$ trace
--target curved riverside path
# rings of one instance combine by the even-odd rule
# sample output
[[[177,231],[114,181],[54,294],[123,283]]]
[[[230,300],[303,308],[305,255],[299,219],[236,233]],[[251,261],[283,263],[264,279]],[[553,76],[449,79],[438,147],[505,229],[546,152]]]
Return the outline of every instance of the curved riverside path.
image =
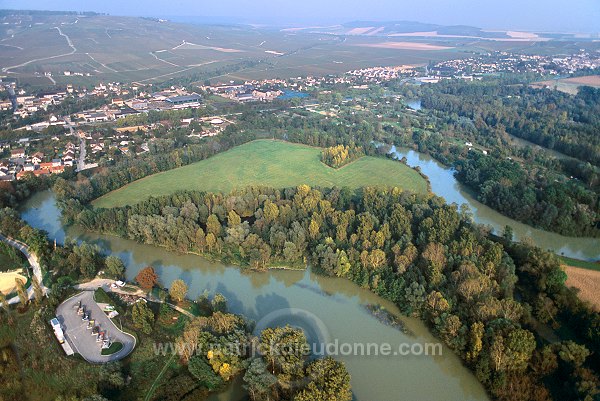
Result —
[[[85,291],[94,291],[99,288],[101,288],[108,292],[125,295],[135,296],[146,299],[148,301],[156,303],[164,303],[168,306],[192,319],[196,317],[194,314],[174,304],[164,301],[145,292],[140,289],[134,292],[124,290],[118,287],[116,289],[112,286],[117,280],[109,279],[97,278],[87,282],[74,285],[74,289]]]
[[[42,270],[37,257],[29,251],[29,247],[22,242],[5,236],[0,233],[0,240],[13,247],[17,249],[24,254],[32,268],[35,277],[40,285],[44,295],[48,295],[49,289],[43,285],[43,275]],[[29,299],[33,299],[34,297],[33,284],[31,284],[27,291]],[[10,304],[15,304],[20,301],[18,295],[6,301]]]

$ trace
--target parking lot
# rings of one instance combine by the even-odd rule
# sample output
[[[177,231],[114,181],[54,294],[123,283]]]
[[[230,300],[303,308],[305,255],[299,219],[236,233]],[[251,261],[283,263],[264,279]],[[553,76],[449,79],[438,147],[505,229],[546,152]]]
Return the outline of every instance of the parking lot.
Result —
[[[61,304],[57,309],[56,315],[61,324],[64,331],[66,340],[76,352],[80,354],[87,361],[93,363],[104,363],[121,359],[128,355],[134,349],[136,340],[132,335],[122,332],[106,315],[94,300],[94,291],[83,291],[82,293],[70,298]],[[92,335],[91,330],[87,328],[88,322],[82,320],[82,316],[77,314],[77,306],[81,300],[81,305],[85,307],[86,312],[90,311],[90,319],[95,320],[95,325],[99,326],[101,331],[106,331],[112,342],[119,342],[123,344],[123,348],[119,351],[111,355],[101,355],[102,348],[101,343],[96,341],[96,335]]]

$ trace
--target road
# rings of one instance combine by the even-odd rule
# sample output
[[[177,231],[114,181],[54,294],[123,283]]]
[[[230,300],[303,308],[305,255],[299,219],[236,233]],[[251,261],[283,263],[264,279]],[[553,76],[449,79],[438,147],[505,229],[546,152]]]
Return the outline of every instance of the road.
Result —
[[[77,164],[77,171],[81,171],[85,169],[86,146],[86,142],[85,137],[80,137],[80,149],[79,156]],[[72,129],[71,125],[70,128]]]
[[[192,313],[178,306],[151,296],[138,288],[136,292],[126,291],[120,288],[113,288],[111,285],[116,281],[111,279],[105,279],[97,278],[88,282],[75,285],[74,288],[78,290],[93,291],[98,288],[102,288],[106,291],[124,295],[131,295],[141,297],[155,303],[165,303],[173,309],[191,318],[195,317]]]
[[[156,52],[152,52],[152,51],[148,53],[153,56],[153,57],[159,61],[169,64],[176,67],[181,67],[178,65],[173,63],[158,57],[156,54]]]
[[[72,48],[72,52],[70,54],[76,53],[77,49],[73,44],[69,36],[63,33],[61,29],[59,27],[55,27],[53,28],[57,29],[60,35],[66,38],[68,46]]]
[[[103,67],[113,72],[120,72],[116,70],[110,67],[109,67],[103,63],[102,63],[97,60],[89,53],[85,53],[87,56],[95,62],[99,64]],[[89,38],[90,39],[94,40],[95,39]],[[97,45],[97,42],[96,43]]]
[[[44,286],[43,281],[43,275],[41,267],[38,260],[36,256],[29,252],[28,246],[20,241],[11,239],[0,234],[0,240],[17,249],[25,255],[28,261],[32,268],[35,277],[39,283],[45,296],[49,292],[48,288]],[[34,297],[33,285],[31,285],[27,291],[29,299],[33,299]],[[15,304],[20,301],[18,296],[12,298],[7,301],[10,304]]]
[[[134,350],[136,343],[135,337],[120,330],[95,301],[93,291],[85,291],[68,299],[58,306],[56,315],[62,326],[64,331],[66,340],[73,349],[78,353],[87,361],[91,363],[105,363],[122,359]],[[91,330],[87,328],[87,322],[82,320],[81,316],[77,315],[77,306],[80,301],[85,310],[90,313],[90,319],[95,320],[95,324],[110,337],[111,341],[123,343],[123,348],[119,351],[110,355],[101,355],[101,343],[96,342],[96,336],[91,335]]]
[[[84,136],[79,136],[80,142],[80,148],[79,157],[77,163],[77,167],[76,171],[81,171],[85,169],[86,146],[86,141]],[[71,136],[75,135],[73,127],[76,126],[71,122],[70,117],[65,117],[65,121],[67,122],[68,127],[70,131]]]
[[[186,68],[176,71],[149,78],[141,80],[135,81],[141,83],[173,75],[179,73],[187,71],[197,67],[203,66],[215,63],[218,61],[214,60],[202,63],[191,65]]]

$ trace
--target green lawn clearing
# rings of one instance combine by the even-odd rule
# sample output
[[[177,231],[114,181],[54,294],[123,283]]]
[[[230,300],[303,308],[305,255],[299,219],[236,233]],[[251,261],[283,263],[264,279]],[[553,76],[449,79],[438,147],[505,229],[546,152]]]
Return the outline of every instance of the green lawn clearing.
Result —
[[[115,342],[111,344],[109,348],[103,349],[101,351],[101,355],[111,355],[118,352],[123,348],[123,344],[120,342]]]
[[[365,186],[395,186],[408,190],[423,193],[427,192],[427,183],[416,171],[397,161],[369,156],[363,157],[337,170],[323,164],[320,160],[321,149],[304,145],[272,140],[258,140],[234,148],[205,160],[183,167],[153,175],[134,182],[97,199],[92,203],[96,207],[107,208],[134,204],[148,197],[165,195],[181,190],[197,190],[229,193],[232,189],[255,185],[268,186],[278,188],[294,187],[301,184],[307,184],[312,186],[357,188]]]
[[[594,262],[590,261],[586,261],[572,258],[561,256],[559,257],[564,265],[571,266],[591,270],[600,271],[600,262],[598,261]]]

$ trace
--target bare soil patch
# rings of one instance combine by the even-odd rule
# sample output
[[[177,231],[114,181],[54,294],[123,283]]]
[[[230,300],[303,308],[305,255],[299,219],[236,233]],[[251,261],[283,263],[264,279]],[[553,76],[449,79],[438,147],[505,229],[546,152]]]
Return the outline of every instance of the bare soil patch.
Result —
[[[16,289],[16,284],[15,279],[20,278],[25,283],[27,282],[27,278],[17,272],[5,272],[0,274],[0,290],[3,294],[8,295]]]
[[[383,43],[366,44],[358,45],[364,47],[383,48],[387,49],[408,50],[420,50],[424,51],[435,50],[443,50],[452,49],[452,47],[428,44],[429,43],[403,42],[381,42]]]
[[[517,31],[507,31],[506,34],[512,38],[527,39],[535,39],[539,38],[539,35],[535,34],[536,33]]]
[[[563,81],[567,82],[581,85],[596,86],[600,86],[600,75],[593,75],[589,76],[585,76],[569,78],[564,79]]]
[[[348,35],[361,35],[366,33],[374,29],[376,27],[357,27],[359,28],[354,28],[347,32]]]

